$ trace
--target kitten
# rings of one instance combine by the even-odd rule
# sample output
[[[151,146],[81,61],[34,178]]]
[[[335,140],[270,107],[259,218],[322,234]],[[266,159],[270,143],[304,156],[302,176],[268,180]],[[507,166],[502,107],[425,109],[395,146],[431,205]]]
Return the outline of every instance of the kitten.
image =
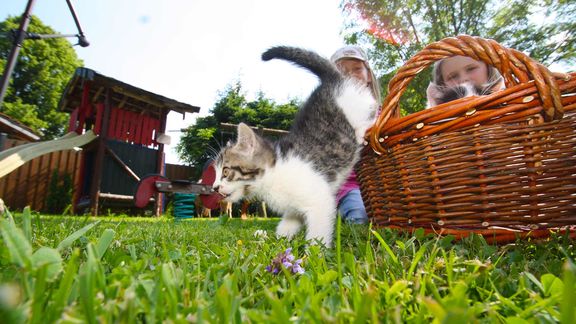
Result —
[[[343,77],[330,61],[313,52],[298,48],[281,46],[271,48],[262,54],[262,60],[280,59],[288,61],[307,69],[319,77],[320,83],[297,113],[291,131],[286,135],[273,143],[259,136],[244,123],[239,123],[237,141],[224,147],[215,159],[216,177],[214,189],[224,196],[224,200],[235,202],[244,197],[252,197],[264,201],[274,210],[283,215],[276,231],[278,236],[292,238],[306,224],[306,240],[318,239],[327,246],[331,246],[336,214],[336,193],[358,160],[365,132],[373,122],[377,104],[368,87],[351,78]]]
[[[482,87],[474,86],[468,83],[464,83],[456,86],[451,87],[447,87],[442,91],[441,95],[437,100],[437,105],[441,104],[455,100],[467,97],[474,96],[479,96],[483,91]]]
[[[436,88],[433,90],[428,90],[429,99],[427,104],[427,108],[449,102],[459,99],[472,96],[479,96],[488,95],[494,92],[492,88],[493,88],[493,84],[488,84],[484,86],[476,86],[469,83],[464,83],[458,85],[449,87],[447,86],[433,86]],[[429,100],[431,96],[434,100]]]

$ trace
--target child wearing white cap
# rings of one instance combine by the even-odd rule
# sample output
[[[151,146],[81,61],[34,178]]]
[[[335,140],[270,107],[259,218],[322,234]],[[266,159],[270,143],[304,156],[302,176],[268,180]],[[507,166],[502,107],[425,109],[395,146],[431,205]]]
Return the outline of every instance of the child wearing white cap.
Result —
[[[337,50],[331,57],[331,61],[335,63],[341,73],[355,78],[362,82],[366,82],[367,86],[370,88],[375,99],[376,99],[379,104],[381,101],[380,86],[369,63],[367,54],[359,46],[348,45]]]
[[[331,57],[331,61],[336,65],[339,71],[360,81],[366,83],[366,86],[370,88],[374,97],[379,104],[381,102],[380,85],[369,64],[367,55],[360,47],[354,46],[344,46],[336,51]],[[363,224],[367,223],[368,219],[364,204],[360,192],[360,188],[356,178],[356,173],[352,171],[345,183],[342,186],[337,194],[338,210],[343,220],[348,223]]]

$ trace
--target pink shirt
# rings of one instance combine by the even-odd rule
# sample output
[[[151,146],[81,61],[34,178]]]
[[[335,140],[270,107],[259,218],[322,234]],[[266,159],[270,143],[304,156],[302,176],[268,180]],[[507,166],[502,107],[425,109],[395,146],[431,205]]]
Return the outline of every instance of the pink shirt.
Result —
[[[352,171],[345,182],[344,183],[340,188],[336,197],[337,199],[338,204],[342,198],[352,190],[354,189],[358,189],[360,188],[356,178],[356,172]]]

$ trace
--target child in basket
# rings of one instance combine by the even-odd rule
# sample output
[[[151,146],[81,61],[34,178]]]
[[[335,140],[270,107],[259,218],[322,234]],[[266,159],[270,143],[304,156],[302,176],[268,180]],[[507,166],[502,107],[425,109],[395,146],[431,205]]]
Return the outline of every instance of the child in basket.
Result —
[[[504,83],[502,77],[496,68],[485,63],[465,56],[455,56],[440,60],[434,64],[432,75],[432,80],[427,89],[427,106],[428,108],[457,99],[469,96],[475,96],[487,95],[504,88]]]
[[[346,46],[339,49],[332,55],[331,60],[337,67],[340,72],[344,74],[352,77],[364,83],[370,88],[373,95],[377,102],[381,103],[380,85],[371,68],[366,54],[360,47],[354,46]],[[344,221],[348,223],[363,224],[367,223],[368,219],[364,204],[360,192],[360,188],[356,179],[356,175],[353,170],[337,194],[338,206],[338,210]]]

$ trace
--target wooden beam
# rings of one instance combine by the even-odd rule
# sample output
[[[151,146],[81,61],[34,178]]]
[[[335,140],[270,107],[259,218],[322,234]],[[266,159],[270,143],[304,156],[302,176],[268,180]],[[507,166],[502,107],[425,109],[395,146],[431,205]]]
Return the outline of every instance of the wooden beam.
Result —
[[[112,88],[116,93],[139,100],[144,102],[151,103],[155,106],[165,107],[165,103],[157,99],[154,99],[150,97],[142,95],[135,94],[125,90],[124,88],[117,86],[113,86]]]
[[[102,198],[115,200],[124,201],[133,201],[134,197],[129,195],[123,195],[107,193],[101,193],[100,196]],[[153,201],[153,198],[151,198],[151,201]]]
[[[156,173],[163,175],[164,173],[164,144],[158,143],[157,158]],[[155,211],[156,217],[161,216],[162,208],[162,196],[164,195],[158,192],[155,195]],[[160,125],[157,131],[156,137],[158,137],[158,133],[165,133],[168,110],[162,112],[160,119]]]
[[[198,112],[200,108],[198,107],[180,104],[176,102],[164,101],[159,99],[155,99],[150,96],[138,94],[128,91],[123,88],[119,86],[112,86],[112,89],[116,92],[127,96],[144,102],[151,103],[155,106],[167,111],[173,110],[179,112],[184,112],[193,113]]]
[[[119,108],[123,108],[126,103],[128,99],[128,98],[125,94],[124,96],[120,102],[117,106]]]
[[[129,166],[125,164],[119,156],[108,147],[105,148],[107,154],[109,154],[125,171],[132,177],[137,181],[141,181],[139,177]]]
[[[96,154],[94,166],[93,182],[91,187],[90,196],[90,208],[93,216],[97,216],[99,211],[99,200],[102,176],[103,170],[105,149],[110,116],[111,106],[110,98],[111,94],[111,89],[106,89],[104,108],[104,112],[102,122],[102,130],[97,141]]]
[[[93,96],[92,98],[92,102],[93,104],[97,102],[98,99],[101,95],[104,90],[104,87],[100,86]]]

